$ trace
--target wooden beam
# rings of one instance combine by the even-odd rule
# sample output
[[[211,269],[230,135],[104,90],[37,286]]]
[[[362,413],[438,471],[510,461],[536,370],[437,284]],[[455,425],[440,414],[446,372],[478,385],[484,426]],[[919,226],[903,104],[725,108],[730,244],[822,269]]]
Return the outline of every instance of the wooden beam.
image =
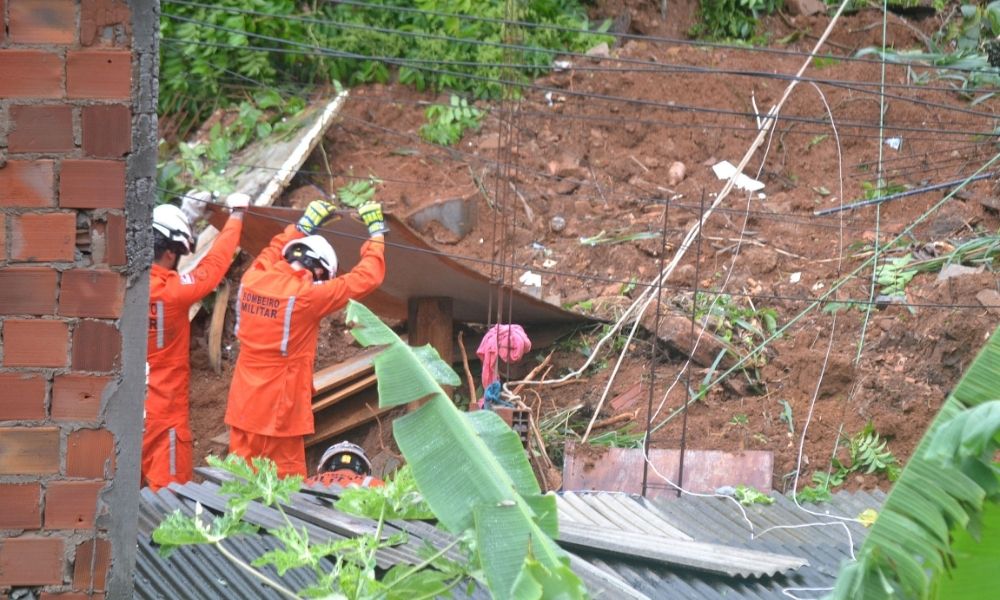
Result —
[[[312,407],[313,412],[315,413],[335,404],[357,392],[372,386],[377,382],[376,377],[373,373],[356,381],[345,387],[336,390],[332,393],[314,400]]]
[[[407,322],[408,342],[411,346],[421,346],[429,343],[438,353],[441,358],[450,364],[454,355],[453,347],[454,339],[453,302],[450,297],[418,297],[408,299],[408,318]],[[414,402],[409,407],[413,410],[422,406],[422,402]],[[453,390],[446,386],[445,393],[450,397]]]

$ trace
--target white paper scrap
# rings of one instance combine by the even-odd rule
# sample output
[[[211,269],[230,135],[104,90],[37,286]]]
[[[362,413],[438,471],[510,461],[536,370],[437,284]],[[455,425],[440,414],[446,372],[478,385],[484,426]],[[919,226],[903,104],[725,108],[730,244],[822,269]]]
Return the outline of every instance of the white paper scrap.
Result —
[[[536,274],[529,270],[524,273],[520,276],[519,281],[523,284],[527,286],[540,287],[542,282],[541,278],[541,274]]]
[[[790,284],[794,284],[798,283],[801,279],[801,272],[795,272],[791,274],[790,279]]]
[[[758,191],[764,188],[764,183],[750,178],[744,174],[740,173],[736,178],[734,184],[738,188],[752,192]],[[727,161],[722,161],[712,166],[713,171],[719,180],[729,180],[736,172],[736,167]]]

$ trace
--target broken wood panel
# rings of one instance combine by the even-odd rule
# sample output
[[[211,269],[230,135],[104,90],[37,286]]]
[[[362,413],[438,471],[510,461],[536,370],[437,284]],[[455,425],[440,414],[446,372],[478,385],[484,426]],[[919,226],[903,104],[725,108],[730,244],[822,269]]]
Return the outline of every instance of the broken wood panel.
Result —
[[[379,347],[367,349],[357,355],[339,363],[329,366],[314,373],[313,382],[314,396],[322,394],[337,386],[373,372],[374,366],[374,358],[383,348]]]
[[[736,453],[708,450],[685,450],[683,482],[678,481],[680,451],[675,449],[651,449],[649,451],[651,464],[665,477],[689,491],[697,493],[711,493],[723,486],[749,485],[765,493],[771,491],[773,456],[771,451],[747,451]],[[638,494],[642,492],[643,458],[642,449],[602,448],[567,442],[563,473],[563,489],[569,491],[616,491]],[[647,497],[676,498],[676,489],[661,478],[650,468],[648,482]]]
[[[392,409],[379,409],[377,387],[371,386],[352,395],[329,407],[315,415],[315,433],[305,437],[305,445],[309,447],[339,435],[386,413]]]
[[[250,195],[252,206],[270,206],[279,196],[319,142],[344,104],[348,94],[345,89],[332,100],[314,103],[292,118],[294,134],[275,133],[265,139],[254,142],[235,156],[232,162],[237,172],[234,176],[234,191]],[[213,222],[198,235],[197,253],[182,257],[177,270],[184,275],[194,270],[213,245],[221,227],[218,223]],[[200,303],[195,303],[188,314],[192,320],[200,308]],[[241,165],[253,165],[247,169]]]
[[[486,323],[490,307],[489,300],[496,297],[496,286],[490,282],[489,277],[472,269],[459,261],[441,254],[399,219],[388,212],[385,216],[389,230],[385,252],[387,273],[383,283],[378,290],[362,300],[365,305],[382,317],[406,319],[408,299],[422,297],[450,297],[453,301],[453,319],[459,322]],[[243,248],[252,254],[259,253],[287,224],[297,222],[303,211],[289,208],[273,207],[252,207],[246,216],[241,241]],[[342,273],[357,265],[361,243],[369,238],[366,228],[358,219],[340,217],[326,224],[318,231],[331,243],[337,254]],[[521,325],[594,322],[592,318],[568,311],[514,289],[513,294],[512,320]],[[225,222],[225,214],[219,211],[209,217],[217,227]],[[504,289],[504,299],[511,297],[510,290]],[[508,307],[504,306],[503,313],[507,315]]]
[[[362,390],[375,385],[377,381],[375,374],[371,374],[350,384],[342,388],[337,388],[330,394],[318,397],[314,397],[313,402],[312,409],[315,414]]]
[[[216,292],[209,329],[208,353],[210,366],[216,374],[220,374],[222,369],[221,354],[221,347],[225,320],[230,294],[230,285],[228,280],[223,279]]]

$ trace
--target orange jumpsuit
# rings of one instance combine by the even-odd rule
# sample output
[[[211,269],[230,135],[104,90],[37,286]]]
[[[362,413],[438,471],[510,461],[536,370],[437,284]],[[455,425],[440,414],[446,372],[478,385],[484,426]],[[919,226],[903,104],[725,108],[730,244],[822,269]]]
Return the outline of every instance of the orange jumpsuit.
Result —
[[[303,236],[292,224],[284,232],[275,236],[243,276],[238,294],[239,307],[236,328],[241,347],[229,393],[225,423],[230,426],[230,452],[246,458],[265,456],[276,462],[280,476],[295,474],[307,476],[303,436],[315,432],[311,405],[314,363],[320,322],[323,317],[344,307],[350,299],[358,299],[375,290],[385,277],[384,244],[368,240],[361,248],[361,260],[349,273],[324,282],[314,282],[309,270],[295,270],[283,257],[281,252],[286,243]]]
[[[193,472],[192,437],[189,425],[189,404],[188,400],[190,371],[189,355],[190,323],[188,315],[190,307],[215,289],[232,263],[242,228],[242,219],[230,218],[210,249],[193,272],[184,275],[156,264],[151,268],[147,359],[149,370],[147,390],[141,468],[143,482],[155,490],[174,482],[184,483],[191,479]]]

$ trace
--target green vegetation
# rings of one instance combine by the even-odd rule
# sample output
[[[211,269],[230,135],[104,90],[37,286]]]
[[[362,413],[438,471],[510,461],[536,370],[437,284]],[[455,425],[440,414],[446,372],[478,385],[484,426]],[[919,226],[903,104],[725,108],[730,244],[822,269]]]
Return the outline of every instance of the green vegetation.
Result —
[[[374,198],[377,188],[383,181],[373,176],[369,176],[368,179],[360,179],[338,189],[337,192],[337,198],[339,202],[347,206],[355,208],[358,207]]]
[[[727,342],[742,350],[750,351],[760,342],[766,339],[777,330],[777,311],[771,308],[757,308],[746,298],[748,306],[742,306],[735,298],[728,294],[711,294],[699,292],[695,298],[695,317],[698,322]]]
[[[995,596],[996,568],[1000,552],[1000,457],[1000,392],[995,384],[1000,378],[1000,329],[997,328],[945,402],[887,498],[855,562],[844,563],[831,596],[835,600],[859,598],[878,600],[893,598],[935,598],[961,600]]]
[[[347,85],[389,81],[395,65],[398,80],[421,89],[461,91],[476,98],[499,98],[503,89],[501,63],[525,64],[514,77],[524,82],[548,72],[556,51],[582,52],[610,38],[591,31],[584,9],[577,0],[537,0],[520,4],[515,20],[559,26],[570,30],[528,27],[513,31],[503,29],[502,20],[507,16],[505,3],[462,0],[368,0],[372,7],[334,2],[279,0],[219,0],[214,3],[177,1],[163,2],[161,60],[160,115],[177,115],[181,135],[212,112],[244,98],[246,85],[297,89],[339,81]],[[520,46],[505,49],[503,43]]]
[[[287,598],[331,598],[356,599],[433,597],[444,594],[460,583],[482,577],[480,573],[471,570],[467,561],[462,563],[444,558],[445,550],[457,547],[470,557],[470,539],[461,537],[443,550],[428,549],[422,565],[397,564],[379,580],[376,576],[376,552],[407,542],[405,534],[382,536],[386,520],[405,519],[425,519],[432,516],[416,487],[408,468],[403,468],[381,488],[348,488],[336,505],[339,510],[376,520],[376,532],[326,543],[311,542],[306,531],[293,527],[283,508],[302,483],[301,477],[278,478],[275,464],[268,459],[254,458],[252,468],[239,456],[231,455],[224,460],[209,455],[208,463],[230,474],[235,478],[222,484],[221,493],[229,495],[225,514],[211,517],[198,506],[193,516],[187,516],[178,510],[167,517],[152,534],[161,554],[167,558],[179,547],[191,545],[213,545],[229,560],[254,572],[257,578]],[[221,545],[224,540],[257,533],[258,527],[243,520],[252,501],[272,507],[284,517],[285,525],[267,530],[282,546],[261,554],[249,566]],[[315,580],[310,586],[297,590],[287,589],[285,582],[272,580],[257,569],[272,565],[281,578],[289,569],[310,569]]]
[[[222,195],[232,192],[233,177],[245,167],[227,168],[234,154],[256,140],[264,139],[274,133],[283,134],[289,133],[295,129],[297,123],[292,118],[304,109],[304,102],[297,98],[284,99],[274,90],[264,90],[239,103],[234,111],[212,126],[205,141],[194,143],[180,142],[172,156],[168,152],[168,145],[162,140],[160,144],[160,161],[158,165],[158,189],[161,203],[194,188]]]
[[[772,14],[783,4],[783,0],[700,0],[699,9],[700,22],[693,26],[689,33],[693,36],[714,39],[750,39],[755,35],[758,24],[758,19],[761,15]]]
[[[493,598],[562,598],[569,600],[586,597],[586,588],[570,568],[567,554],[553,541],[558,527],[555,497],[541,493],[518,436],[493,411],[460,412],[442,390],[441,385],[460,386],[459,378],[430,345],[412,349],[363,305],[353,301],[347,307],[346,321],[352,326],[352,334],[362,346],[384,346],[384,350],[374,359],[379,385],[379,405],[384,408],[405,405],[421,399],[423,406],[393,421],[393,436],[412,470],[417,486],[442,527],[459,536],[467,535],[475,540],[475,563],[482,569]],[[441,473],[454,473],[462,476],[441,478]]]
[[[756,504],[770,505],[776,502],[774,498],[763,493],[751,486],[737,485],[734,494],[734,498],[744,506],[749,506]]]
[[[443,146],[449,146],[459,142],[466,131],[479,129],[484,112],[468,104],[467,100],[453,94],[450,98],[450,103],[446,105],[434,104],[428,107],[425,112],[427,123],[420,128],[419,133],[424,140]]]
[[[833,490],[843,484],[848,476],[855,473],[862,474],[885,473],[890,482],[897,480],[900,473],[900,466],[897,459],[887,448],[887,443],[874,428],[872,423],[868,422],[864,428],[846,441],[838,440],[837,450],[831,460],[830,470],[826,472],[816,471],[812,477],[813,485],[804,487],[796,493],[799,502],[825,502],[831,498]],[[847,449],[847,457],[844,462],[837,456],[841,448]]]

